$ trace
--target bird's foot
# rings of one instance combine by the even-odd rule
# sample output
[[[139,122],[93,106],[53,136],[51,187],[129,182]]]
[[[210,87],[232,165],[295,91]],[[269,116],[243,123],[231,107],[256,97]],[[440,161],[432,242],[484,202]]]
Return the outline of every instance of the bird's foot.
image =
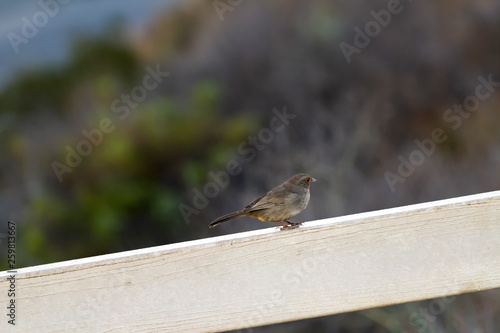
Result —
[[[280,230],[290,229],[294,229],[300,227],[298,226],[302,225],[302,222],[296,222],[284,221],[285,223],[280,222],[276,222],[279,223],[281,225]]]

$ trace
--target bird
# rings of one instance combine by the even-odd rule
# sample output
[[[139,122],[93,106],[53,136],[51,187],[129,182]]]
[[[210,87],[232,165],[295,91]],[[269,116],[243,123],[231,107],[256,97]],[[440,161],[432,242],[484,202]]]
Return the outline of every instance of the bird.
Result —
[[[241,210],[224,215],[214,220],[209,225],[210,229],[224,222],[244,216],[253,217],[265,222],[275,222],[281,225],[281,230],[297,228],[303,222],[290,222],[289,220],[302,212],[308,205],[310,198],[310,193],[309,189],[311,184],[317,180],[305,173],[300,173],[293,176],[283,183],[253,201]]]

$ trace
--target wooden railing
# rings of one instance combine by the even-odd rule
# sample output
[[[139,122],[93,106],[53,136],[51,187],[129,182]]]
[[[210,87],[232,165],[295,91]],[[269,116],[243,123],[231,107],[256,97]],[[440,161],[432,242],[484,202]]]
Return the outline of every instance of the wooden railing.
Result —
[[[272,228],[94,257],[18,269],[15,275],[16,326],[8,323],[9,290],[11,272],[0,272],[0,280],[1,332],[211,332],[237,329],[327,315],[387,305],[490,289],[500,287],[500,191],[309,222],[297,229],[282,231]]]

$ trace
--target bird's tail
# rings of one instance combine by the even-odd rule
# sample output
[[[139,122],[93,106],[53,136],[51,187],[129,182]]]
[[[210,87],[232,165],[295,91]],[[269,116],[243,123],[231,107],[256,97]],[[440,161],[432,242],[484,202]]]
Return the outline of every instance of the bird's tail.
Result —
[[[230,213],[222,216],[216,219],[210,223],[209,227],[212,228],[219,224],[245,215],[242,211],[238,211],[236,212]]]

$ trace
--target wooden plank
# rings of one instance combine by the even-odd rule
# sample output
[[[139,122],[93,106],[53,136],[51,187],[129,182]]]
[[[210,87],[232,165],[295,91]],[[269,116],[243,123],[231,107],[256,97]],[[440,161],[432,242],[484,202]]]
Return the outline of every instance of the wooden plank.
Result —
[[[0,306],[3,310],[0,331],[33,332],[153,332],[214,332],[295,320],[500,287],[500,191],[310,222],[295,230],[282,231],[272,228],[131,251],[19,269],[16,276],[16,327],[7,324],[6,307],[9,302],[7,272],[0,272]]]

